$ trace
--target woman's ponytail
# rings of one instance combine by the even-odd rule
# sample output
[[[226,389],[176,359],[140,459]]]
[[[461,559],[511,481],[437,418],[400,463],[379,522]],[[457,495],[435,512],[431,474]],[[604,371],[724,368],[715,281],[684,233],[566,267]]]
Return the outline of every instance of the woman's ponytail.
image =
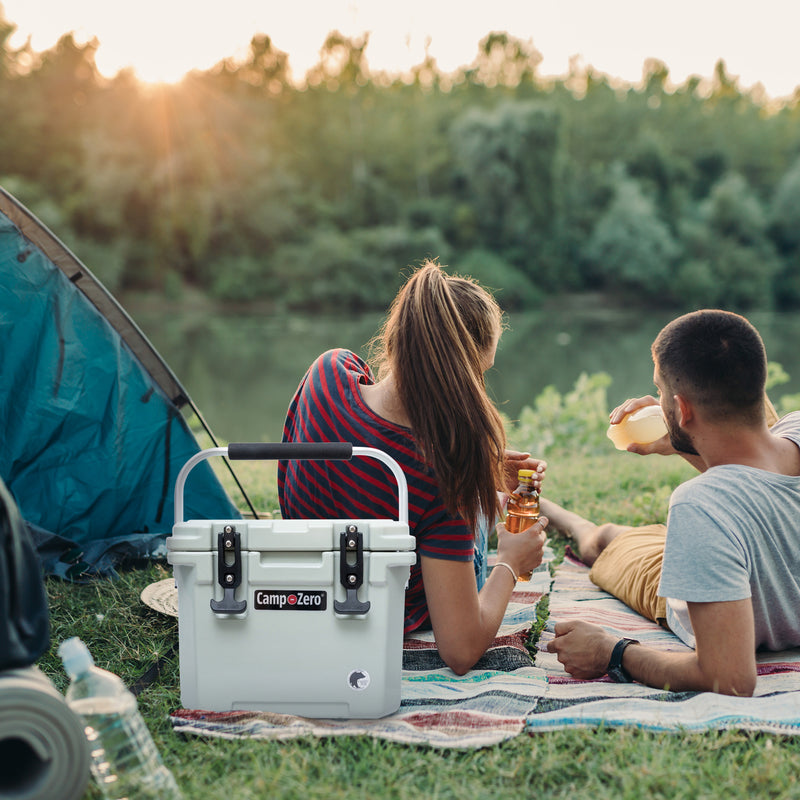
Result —
[[[502,328],[502,312],[492,296],[472,280],[445,275],[437,263],[428,261],[413,274],[395,299],[378,343],[379,375],[391,371],[420,453],[436,475],[448,511],[474,525],[480,513],[494,514],[497,508],[496,491],[502,488],[505,433],[501,418],[486,392],[483,375]]]

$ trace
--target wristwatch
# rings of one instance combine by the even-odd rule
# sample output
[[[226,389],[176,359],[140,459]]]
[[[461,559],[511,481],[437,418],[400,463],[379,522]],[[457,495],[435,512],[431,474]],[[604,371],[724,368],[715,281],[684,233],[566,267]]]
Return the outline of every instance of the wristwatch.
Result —
[[[612,681],[622,683],[629,683],[633,681],[632,677],[622,665],[622,660],[623,654],[628,645],[635,644],[639,644],[638,640],[626,638],[622,638],[614,646],[607,669],[607,674]]]

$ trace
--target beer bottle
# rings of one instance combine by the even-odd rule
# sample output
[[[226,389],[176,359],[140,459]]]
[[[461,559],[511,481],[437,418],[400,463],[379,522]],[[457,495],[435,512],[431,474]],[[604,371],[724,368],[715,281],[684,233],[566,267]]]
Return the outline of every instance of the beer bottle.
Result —
[[[518,474],[518,486],[508,499],[505,524],[508,531],[512,533],[520,533],[534,524],[539,519],[539,493],[533,485],[534,471],[529,469],[519,469]],[[531,577],[532,572],[519,576],[518,580],[528,581]]]

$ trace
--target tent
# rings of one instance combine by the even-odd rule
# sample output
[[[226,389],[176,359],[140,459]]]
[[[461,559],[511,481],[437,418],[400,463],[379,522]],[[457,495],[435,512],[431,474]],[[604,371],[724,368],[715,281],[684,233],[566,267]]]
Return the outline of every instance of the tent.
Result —
[[[201,448],[186,419],[193,413],[210,436],[210,430],[178,380],[129,316],[77,257],[12,196],[0,188],[0,419],[2,423],[0,474],[32,532],[46,572],[74,579],[82,574],[111,574],[124,559],[157,557],[166,553],[164,540],[174,521],[173,491],[177,472]],[[228,519],[241,516],[207,462],[192,470],[184,491],[185,518]]]

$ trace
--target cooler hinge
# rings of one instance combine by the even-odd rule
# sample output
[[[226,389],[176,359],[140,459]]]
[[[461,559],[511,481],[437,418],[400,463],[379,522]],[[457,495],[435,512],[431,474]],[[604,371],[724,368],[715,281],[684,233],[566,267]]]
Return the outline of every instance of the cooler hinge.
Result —
[[[366,614],[370,608],[370,602],[362,602],[358,600],[357,591],[363,582],[364,570],[363,535],[358,529],[356,525],[351,523],[346,525],[346,530],[340,533],[340,581],[346,592],[346,598],[344,603],[334,599],[334,609],[337,613],[344,614],[359,615]]]
[[[248,604],[245,600],[235,601],[235,589],[241,584],[242,570],[240,535],[232,525],[226,525],[217,537],[218,562],[217,567],[217,579],[224,592],[223,601],[218,601],[212,598],[209,605],[215,614],[236,614],[244,612]]]

